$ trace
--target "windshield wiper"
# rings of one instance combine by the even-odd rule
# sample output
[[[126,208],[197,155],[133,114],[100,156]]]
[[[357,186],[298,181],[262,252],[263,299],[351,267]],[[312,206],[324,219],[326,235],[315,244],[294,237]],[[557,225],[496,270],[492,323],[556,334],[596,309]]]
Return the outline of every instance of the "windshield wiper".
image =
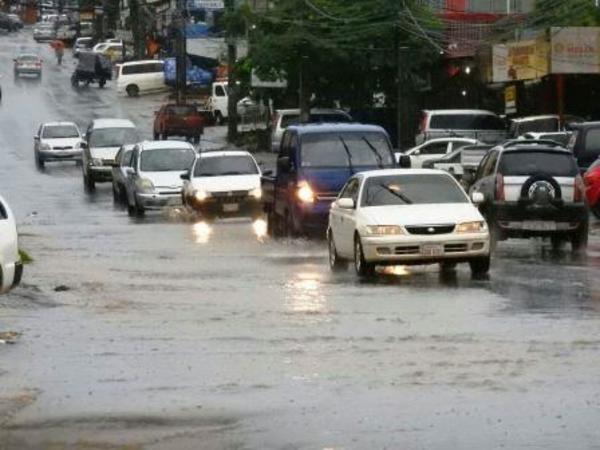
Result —
[[[382,157],[377,150],[367,138],[363,136],[362,138],[374,154],[378,162],[378,167],[380,168],[384,168],[384,165]]]
[[[354,174],[354,168],[353,166],[351,153],[346,143],[342,137],[343,136],[339,136],[339,138],[342,144],[347,155],[348,162],[351,173]]]
[[[397,197],[407,204],[413,204],[413,201],[409,198],[403,194],[392,189],[388,186],[384,184],[379,184],[378,186],[385,189],[387,191],[393,195]]]

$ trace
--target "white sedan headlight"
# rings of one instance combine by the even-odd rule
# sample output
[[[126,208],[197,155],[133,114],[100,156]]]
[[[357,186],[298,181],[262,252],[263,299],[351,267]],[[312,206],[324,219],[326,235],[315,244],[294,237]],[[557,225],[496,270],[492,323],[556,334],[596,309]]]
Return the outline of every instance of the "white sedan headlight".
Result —
[[[200,202],[202,202],[204,201],[211,196],[211,193],[201,189],[199,190],[197,190],[194,194],[195,199]]]
[[[47,143],[44,143],[40,144],[40,150],[50,150],[53,148]]]
[[[154,186],[152,182],[152,181],[146,178],[141,178],[136,181],[136,185],[140,191],[145,192],[153,192],[154,190]]]
[[[483,221],[475,221],[471,222],[467,222],[458,224],[455,229],[455,232],[461,234],[473,233],[477,233],[482,232],[486,230],[486,223]]]
[[[394,225],[377,225],[375,226],[366,226],[367,234],[372,235],[398,235],[405,234],[403,230],[400,226]]]
[[[249,194],[250,196],[256,199],[261,199],[262,195],[262,189],[259,187],[256,188],[251,190],[250,189]]]

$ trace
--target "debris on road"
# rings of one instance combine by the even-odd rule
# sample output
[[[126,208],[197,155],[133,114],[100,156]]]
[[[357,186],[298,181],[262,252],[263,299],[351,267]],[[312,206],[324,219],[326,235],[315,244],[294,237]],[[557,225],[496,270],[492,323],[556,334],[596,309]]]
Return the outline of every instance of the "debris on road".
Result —
[[[17,339],[20,335],[20,333],[13,331],[7,331],[5,332],[0,332],[0,345],[7,344],[15,344]]]

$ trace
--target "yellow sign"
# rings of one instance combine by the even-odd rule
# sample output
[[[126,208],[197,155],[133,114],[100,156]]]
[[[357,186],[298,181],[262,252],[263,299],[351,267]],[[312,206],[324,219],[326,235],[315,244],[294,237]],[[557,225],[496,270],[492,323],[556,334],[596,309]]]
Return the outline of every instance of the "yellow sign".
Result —
[[[516,85],[511,85],[506,87],[504,92],[505,102],[505,114],[515,114],[517,111],[516,105],[517,95],[517,90]]]
[[[549,44],[542,39],[537,39],[493,46],[492,52],[493,64],[493,82],[502,82],[540,78],[548,74],[549,70]]]

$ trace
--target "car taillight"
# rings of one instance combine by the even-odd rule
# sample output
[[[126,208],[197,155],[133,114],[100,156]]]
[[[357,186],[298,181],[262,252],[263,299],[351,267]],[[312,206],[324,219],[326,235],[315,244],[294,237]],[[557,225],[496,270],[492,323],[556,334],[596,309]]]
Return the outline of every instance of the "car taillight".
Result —
[[[495,198],[498,201],[504,201],[505,199],[504,186],[504,178],[502,174],[498,173],[496,177],[496,181]]]
[[[574,202],[582,202],[584,198],[585,185],[581,176],[577,175],[575,179],[574,188]]]

